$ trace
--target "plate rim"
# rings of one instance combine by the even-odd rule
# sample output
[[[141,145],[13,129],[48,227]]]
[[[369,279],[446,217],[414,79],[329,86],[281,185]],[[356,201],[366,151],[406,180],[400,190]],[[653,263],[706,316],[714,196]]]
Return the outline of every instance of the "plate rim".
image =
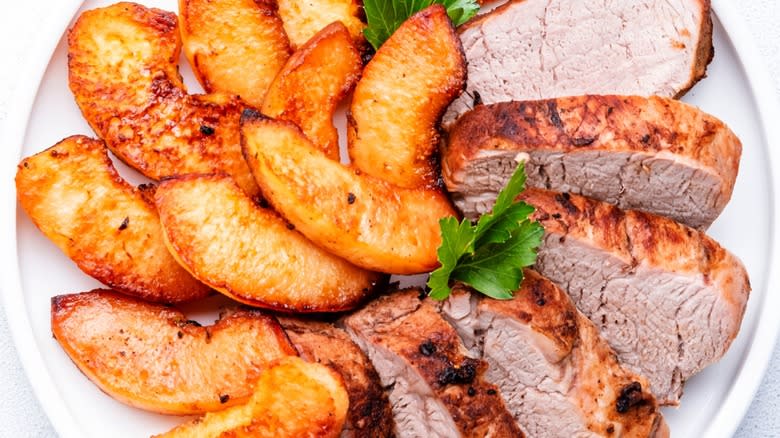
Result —
[[[37,343],[34,338],[21,285],[18,256],[16,216],[18,212],[15,187],[12,181],[25,139],[33,106],[53,53],[71,21],[82,4],[82,0],[55,1],[39,28],[49,30],[38,37],[30,46],[28,62],[19,70],[29,79],[23,82],[21,73],[9,101],[9,111],[0,136],[0,144],[7,146],[0,149],[0,174],[3,178],[0,188],[0,211],[8,212],[0,215],[0,235],[6,244],[0,249],[0,260],[4,261],[0,277],[0,294],[15,348],[25,374],[38,402],[57,433],[65,437],[83,437],[83,430],[59,393],[60,390],[46,368]],[[770,222],[770,242],[766,288],[753,337],[747,345],[747,354],[743,359],[736,378],[716,412],[704,436],[715,438],[732,436],[741,423],[754,398],[769,366],[780,332],[780,318],[772,318],[772,310],[780,307],[780,273],[772,268],[780,250],[780,234],[777,229],[777,207],[780,203],[780,151],[772,149],[772,145],[780,146],[780,127],[774,129],[771,120],[780,120],[776,90],[763,60],[742,16],[728,0],[712,0],[712,9],[727,31],[728,37],[734,47],[755,102],[769,161],[771,210]]]
[[[9,110],[0,135],[0,144],[12,146],[0,148],[0,198],[0,211],[8,213],[0,214],[0,236],[5,236],[5,244],[0,250],[0,259],[4,262],[0,277],[0,295],[15,349],[27,379],[39,404],[58,435],[66,437],[78,437],[80,428],[75,416],[71,414],[51,376],[46,368],[34,337],[23,294],[18,262],[18,254],[16,218],[18,211],[14,178],[16,164],[19,160],[28,128],[31,114],[42,81],[54,52],[72,19],[82,4],[83,0],[62,0],[53,4],[49,12],[42,18],[39,29],[48,29],[32,42],[29,51],[30,55],[26,64],[22,65],[9,101]],[[25,74],[30,80],[22,81]]]
[[[780,109],[778,105],[777,92],[766,65],[742,16],[728,0],[712,0],[713,11],[719,12],[717,16],[727,33],[736,52],[756,105],[769,162],[770,198],[772,202],[770,209],[770,243],[767,264],[768,270],[761,310],[758,314],[757,326],[748,346],[747,353],[732,385],[716,412],[712,422],[706,430],[704,437],[728,438],[733,436],[742,422],[755,397],[768,369],[780,335],[780,318],[772,318],[772,310],[780,307],[780,271],[772,269],[780,251],[780,234],[778,230],[777,209],[780,204],[780,151],[773,149],[772,145],[780,147],[780,129],[769,122],[780,119]]]

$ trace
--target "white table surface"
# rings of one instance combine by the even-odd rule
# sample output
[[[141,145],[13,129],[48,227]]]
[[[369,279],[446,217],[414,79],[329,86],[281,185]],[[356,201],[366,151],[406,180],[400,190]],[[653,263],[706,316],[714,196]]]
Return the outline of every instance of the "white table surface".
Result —
[[[5,313],[0,311],[0,437],[50,437],[56,435],[34,396],[22,368],[10,336]],[[18,77],[15,66],[24,65],[27,49],[36,36],[36,26],[47,12],[48,1],[22,1],[2,0],[3,12],[0,16],[0,131],[7,116],[14,109],[8,107],[10,92],[17,83],[26,79]],[[780,98],[780,20],[780,0],[732,0],[747,22],[766,65],[776,83],[776,94]],[[775,350],[772,363],[761,387],[736,436],[741,437],[780,437],[780,343]],[[6,185],[10,181],[0,181]]]

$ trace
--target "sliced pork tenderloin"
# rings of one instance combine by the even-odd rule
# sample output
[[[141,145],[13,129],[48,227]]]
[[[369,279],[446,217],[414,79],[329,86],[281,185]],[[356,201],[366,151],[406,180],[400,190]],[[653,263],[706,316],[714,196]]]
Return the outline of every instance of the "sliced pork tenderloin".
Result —
[[[456,204],[467,217],[474,218],[488,210],[516,167],[515,158],[520,151],[529,154],[526,169],[529,186],[579,194],[614,204],[625,209],[636,209],[669,217],[695,228],[707,228],[722,211],[731,197],[738,170],[742,146],[736,135],[721,121],[688,104],[660,97],[614,96],[588,95],[535,101],[510,102],[479,106],[462,116],[451,130],[442,157],[443,178]]]
[[[344,428],[341,434],[341,438],[390,438],[396,436],[391,406],[376,371],[368,358],[344,331],[328,323],[290,317],[280,317],[279,321],[296,349],[303,359],[324,364],[332,368],[342,376],[349,396],[349,408]]]
[[[710,0],[636,0],[605,2],[601,0],[511,0],[499,8],[475,18],[458,29],[468,64],[466,92],[453,102],[445,114],[443,121],[445,128],[478,103],[490,104],[498,102],[541,99],[588,94],[658,95],[668,97],[679,97],[705,75],[706,68],[713,56]]]
[[[420,290],[412,289],[380,297],[362,309],[344,319],[343,323],[355,342],[368,354],[389,393],[399,437],[439,437],[443,438],[466,437],[523,437],[522,432],[507,409],[497,387],[482,378],[487,366],[484,361],[468,357],[467,352],[453,327],[446,322],[431,302],[419,300]]]
[[[498,385],[510,411],[529,437],[559,438],[580,437],[667,437],[668,429],[645,379],[623,368],[594,325],[576,309],[570,298],[553,283],[532,270],[525,270],[525,279],[511,301],[490,299],[462,287],[457,287],[441,307],[446,319],[453,324],[474,353],[489,363],[485,378]]]
[[[525,191],[520,197],[537,208],[533,216],[546,228],[535,266],[536,270],[556,283],[571,296],[578,309],[590,318],[627,368],[648,378],[652,391],[661,404],[677,405],[686,380],[723,356],[739,330],[750,289],[748,276],[741,262],[704,233],[662,217],[635,211],[624,211],[612,205],[579,196],[532,189]]]

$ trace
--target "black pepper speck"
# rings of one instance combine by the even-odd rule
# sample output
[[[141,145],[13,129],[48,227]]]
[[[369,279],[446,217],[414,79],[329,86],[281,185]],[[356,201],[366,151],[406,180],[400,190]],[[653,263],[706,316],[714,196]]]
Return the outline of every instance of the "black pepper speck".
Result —
[[[616,403],[616,409],[618,413],[624,414],[631,408],[642,403],[644,400],[642,396],[642,388],[640,383],[635,381],[624,387],[621,391]]]
[[[457,384],[471,384],[476,376],[476,366],[467,359],[461,366],[457,367],[453,366],[449,366],[442,371],[437,377],[437,380],[440,385]]]
[[[419,345],[419,352],[424,356],[428,357],[432,355],[436,352],[436,348],[435,346],[430,340],[426,340],[426,341]]]

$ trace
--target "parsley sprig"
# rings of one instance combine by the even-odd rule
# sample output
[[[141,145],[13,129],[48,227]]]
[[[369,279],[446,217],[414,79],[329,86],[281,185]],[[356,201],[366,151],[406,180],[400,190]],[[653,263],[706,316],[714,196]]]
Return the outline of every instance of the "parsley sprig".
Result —
[[[422,10],[435,3],[440,3],[447,9],[447,13],[455,26],[459,26],[475,15],[479,9],[479,5],[476,0],[364,0],[363,4],[368,24],[364,32],[365,37],[376,50],[393,34],[401,24],[418,11]]]
[[[442,242],[437,252],[441,266],[432,273],[427,284],[431,288],[430,295],[433,299],[442,300],[447,298],[451,292],[450,283],[454,281],[465,283],[480,292],[495,299],[511,299],[523,279],[523,268],[536,262],[536,250],[541,242],[544,228],[537,222],[529,219],[535,208],[522,201],[515,200],[524,189],[526,179],[524,162],[520,162],[507,184],[500,193],[491,212],[480,217],[475,226],[465,218],[460,223],[453,216],[439,220]]]

